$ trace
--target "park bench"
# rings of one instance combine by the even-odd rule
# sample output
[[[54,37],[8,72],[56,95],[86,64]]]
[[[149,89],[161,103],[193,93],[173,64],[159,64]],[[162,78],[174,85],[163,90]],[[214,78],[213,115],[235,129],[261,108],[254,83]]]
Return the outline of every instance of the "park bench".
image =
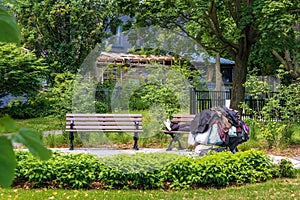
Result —
[[[119,132],[117,133],[126,132],[130,132],[134,133],[134,144],[133,148],[138,151],[138,133],[143,132],[142,125],[142,114],[66,114],[66,132],[69,132],[70,150],[74,149],[73,141],[75,132],[85,132],[83,133],[92,132],[97,132],[108,133]]]
[[[166,130],[162,130],[160,131],[171,136],[172,139],[171,140],[168,146],[167,151],[171,151],[172,150],[172,146],[174,142],[178,142],[178,150],[182,150],[184,149],[181,144],[180,139],[181,135],[184,134],[188,134],[191,132],[189,131],[182,131],[178,130],[176,131],[174,130],[170,131]],[[176,123],[177,123],[180,125],[184,124],[188,124],[190,125],[195,116],[196,115],[186,114],[174,114],[172,117],[171,122]]]

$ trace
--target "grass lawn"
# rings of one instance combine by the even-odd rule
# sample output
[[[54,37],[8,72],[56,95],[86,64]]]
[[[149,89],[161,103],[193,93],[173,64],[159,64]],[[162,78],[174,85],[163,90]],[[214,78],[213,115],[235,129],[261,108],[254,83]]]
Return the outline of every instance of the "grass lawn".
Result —
[[[223,200],[235,200],[239,199],[243,200],[252,199],[267,200],[271,199],[272,200],[276,199],[281,200],[283,199],[288,200],[293,200],[300,199],[300,175],[299,172],[297,178],[293,179],[276,179],[257,184],[252,184],[236,187],[234,186],[226,188],[220,189],[213,188],[193,190],[171,191],[149,190],[74,190],[34,189],[36,190],[30,189],[26,190],[22,189],[0,189],[0,199],[40,200],[41,199],[72,199],[99,200],[97,199],[106,200],[128,200],[132,199],[133,200],[159,199],[186,200],[191,199],[216,200],[214,199]]]
[[[61,129],[65,127],[65,119],[60,119],[59,117],[49,116],[48,117],[34,118],[30,119],[20,120],[16,119],[15,121],[17,128],[25,127],[28,128],[33,129],[37,131],[41,131],[56,130],[63,130]]]

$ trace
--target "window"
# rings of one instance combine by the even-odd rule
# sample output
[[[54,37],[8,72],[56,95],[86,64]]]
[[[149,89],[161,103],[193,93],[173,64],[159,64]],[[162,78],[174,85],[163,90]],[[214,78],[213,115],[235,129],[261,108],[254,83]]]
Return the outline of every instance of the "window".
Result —
[[[233,71],[232,70],[232,65],[231,67],[227,67],[221,66],[221,70],[223,82],[226,83],[232,83],[232,75]]]
[[[117,25],[119,26],[113,27],[112,26],[111,31],[113,34],[114,40],[113,47],[120,47],[124,46],[122,44],[122,25]]]

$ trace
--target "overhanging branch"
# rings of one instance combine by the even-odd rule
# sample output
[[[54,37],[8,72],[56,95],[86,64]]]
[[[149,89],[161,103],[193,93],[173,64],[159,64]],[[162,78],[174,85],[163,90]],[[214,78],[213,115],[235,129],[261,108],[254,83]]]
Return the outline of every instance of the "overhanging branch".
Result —
[[[277,51],[273,50],[272,49],[272,54],[280,61],[283,66],[284,64],[285,69],[288,70],[289,70],[289,67],[287,63],[284,59]]]

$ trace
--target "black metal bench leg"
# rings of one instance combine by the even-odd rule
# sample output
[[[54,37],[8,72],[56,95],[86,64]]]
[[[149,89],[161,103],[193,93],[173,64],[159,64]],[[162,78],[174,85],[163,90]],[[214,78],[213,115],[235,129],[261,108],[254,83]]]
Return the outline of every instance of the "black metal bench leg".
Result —
[[[134,132],[134,138],[133,136],[134,142],[134,147],[132,147],[136,150],[139,150],[138,145],[138,141],[139,137],[138,136],[138,132]],[[134,123],[136,127],[136,130],[140,129],[139,128],[139,123],[140,122],[136,121]]]
[[[74,140],[74,133],[72,132],[69,133],[70,146],[69,150],[74,150],[73,142]]]
[[[73,133],[72,130],[69,134],[70,146],[69,150],[74,150],[74,144],[73,146],[74,136],[74,131]],[[71,120],[70,127],[71,130],[74,128],[74,120]]]
[[[173,142],[178,142],[178,150],[182,150],[185,148],[183,148],[179,139],[180,138],[180,134],[168,133],[172,138],[172,140],[170,142],[168,147],[166,151],[171,151],[172,149]]]
[[[174,139],[174,140],[178,142],[178,150],[182,150],[185,148],[183,148],[179,139],[180,138],[180,134],[176,134],[176,135]]]
[[[168,149],[167,147],[166,151],[171,151],[172,149],[172,145],[175,140],[175,137],[173,133],[168,133],[171,137],[172,139],[169,144]]]
[[[138,143],[138,134],[136,131],[134,134],[133,140],[134,138],[134,144],[133,148],[136,150],[139,150]]]

